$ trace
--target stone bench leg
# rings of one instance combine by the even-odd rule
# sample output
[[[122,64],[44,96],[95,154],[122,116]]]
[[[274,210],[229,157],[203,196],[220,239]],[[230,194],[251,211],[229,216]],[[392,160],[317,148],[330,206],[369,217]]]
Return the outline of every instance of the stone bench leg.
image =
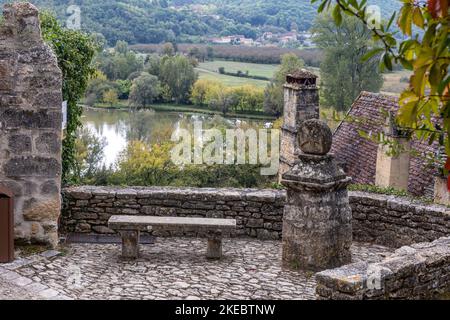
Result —
[[[221,232],[216,232],[208,234],[207,252],[205,256],[209,259],[221,259],[222,255],[222,236]]]
[[[139,256],[139,244],[140,232],[138,231],[120,231],[120,234],[122,238],[122,258],[127,259],[137,259]]]

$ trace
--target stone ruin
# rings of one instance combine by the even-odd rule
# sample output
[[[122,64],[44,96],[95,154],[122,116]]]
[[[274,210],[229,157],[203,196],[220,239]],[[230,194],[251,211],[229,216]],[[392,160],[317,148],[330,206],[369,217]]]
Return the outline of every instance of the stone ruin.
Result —
[[[284,209],[283,224],[283,249],[282,256],[284,264],[289,267],[305,270],[319,271],[340,266],[351,262],[352,226],[352,212],[350,207],[347,186],[351,181],[329,152],[332,144],[332,133],[328,126],[320,120],[312,119],[303,122],[298,134],[298,144],[301,151],[293,168],[282,176],[282,183],[287,189],[287,201]]]
[[[55,246],[58,241],[58,220],[61,208],[61,183],[62,95],[62,74],[58,66],[56,57],[50,48],[42,39],[38,11],[34,6],[28,3],[14,3],[4,5],[3,19],[0,18],[0,184],[11,190],[15,195],[15,239],[30,243],[43,243]]]

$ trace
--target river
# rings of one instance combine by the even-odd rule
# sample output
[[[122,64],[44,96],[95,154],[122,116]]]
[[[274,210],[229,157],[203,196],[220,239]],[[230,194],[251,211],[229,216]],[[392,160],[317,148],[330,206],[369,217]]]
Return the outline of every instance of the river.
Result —
[[[244,128],[271,127],[271,122],[260,120],[253,120],[245,118],[227,118],[217,115],[210,115],[194,113],[171,112],[147,110],[130,111],[126,110],[85,109],[83,113],[82,120],[83,126],[105,140],[106,144],[104,151],[104,164],[108,166],[115,163],[121,151],[126,147],[128,142],[134,140],[140,140],[150,144],[166,141],[170,138],[175,129],[186,129],[193,132],[193,123],[200,120],[204,129],[215,128]]]

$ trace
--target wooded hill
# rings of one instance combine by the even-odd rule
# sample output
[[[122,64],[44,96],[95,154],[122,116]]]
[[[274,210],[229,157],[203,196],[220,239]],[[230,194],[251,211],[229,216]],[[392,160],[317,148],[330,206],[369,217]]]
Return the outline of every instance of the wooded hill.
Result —
[[[309,29],[316,15],[316,5],[312,5],[309,0],[186,0],[29,0],[41,8],[46,8],[55,12],[62,22],[69,16],[66,11],[70,5],[78,5],[81,9],[81,22],[84,30],[103,34],[112,46],[118,40],[124,40],[132,44],[137,43],[158,43],[170,41],[185,42],[197,42],[206,37],[240,34],[250,38],[256,38],[266,31],[279,32],[285,32],[295,28],[299,31],[305,31]],[[369,3],[380,6],[386,17],[399,8],[400,0],[370,0]],[[0,0],[1,5],[12,0]]]

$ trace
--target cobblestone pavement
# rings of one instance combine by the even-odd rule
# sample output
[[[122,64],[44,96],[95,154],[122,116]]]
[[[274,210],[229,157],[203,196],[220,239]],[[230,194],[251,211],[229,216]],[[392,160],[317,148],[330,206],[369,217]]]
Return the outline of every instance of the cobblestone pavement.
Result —
[[[19,260],[13,264],[0,266],[0,298],[20,298],[15,291],[2,284],[3,280],[23,289],[23,298],[32,297],[38,299],[208,299],[314,299],[315,281],[313,274],[286,270],[281,267],[281,241],[262,241],[251,239],[232,239],[224,241],[224,259],[217,261],[208,261],[205,257],[206,242],[201,239],[173,238],[158,238],[155,244],[141,246],[142,257],[136,261],[121,261],[120,256],[120,246],[109,244],[70,244],[66,254],[56,255],[51,251],[31,258]],[[381,246],[357,243],[352,246],[353,261],[378,261],[382,257],[390,254],[392,250]]]

